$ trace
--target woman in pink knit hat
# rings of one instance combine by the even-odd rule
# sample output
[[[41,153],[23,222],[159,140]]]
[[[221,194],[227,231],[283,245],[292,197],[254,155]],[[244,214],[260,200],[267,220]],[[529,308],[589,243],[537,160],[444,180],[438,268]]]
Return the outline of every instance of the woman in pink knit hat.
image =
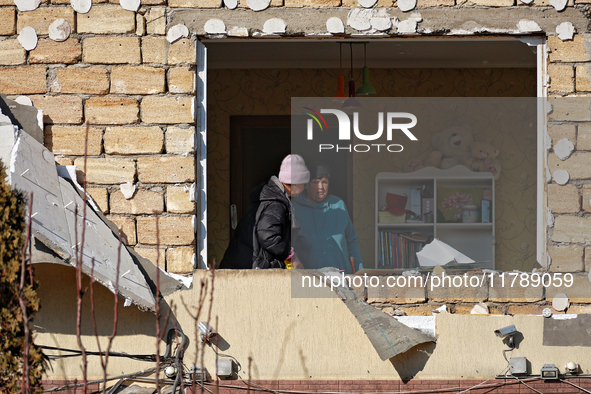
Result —
[[[283,159],[278,176],[272,176],[266,184],[262,184],[255,190],[251,205],[236,228],[235,235],[225,253],[219,268],[257,268],[261,269],[270,268],[285,268],[285,260],[292,257],[291,237],[292,229],[299,229],[293,210],[290,197],[296,197],[304,190],[305,184],[309,182],[310,174],[302,157],[295,154],[290,154]]]

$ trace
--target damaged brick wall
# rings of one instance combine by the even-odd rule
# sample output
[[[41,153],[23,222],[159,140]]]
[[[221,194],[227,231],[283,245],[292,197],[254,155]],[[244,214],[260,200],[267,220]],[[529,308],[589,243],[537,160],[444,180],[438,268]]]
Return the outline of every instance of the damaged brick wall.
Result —
[[[373,0],[144,0],[131,11],[123,8],[118,1],[95,1],[88,13],[78,12],[65,0],[43,0],[38,8],[19,12],[13,0],[0,0],[0,91],[12,96],[27,95],[37,107],[44,110],[46,144],[58,157],[59,164],[82,164],[85,121],[90,124],[87,174],[92,194],[104,212],[124,230],[129,244],[151,260],[156,261],[155,212],[160,213],[160,262],[171,272],[191,272],[194,249],[194,205],[190,198],[191,185],[195,182],[194,133],[195,34],[221,37],[308,36],[329,35],[373,35],[398,37],[422,35],[446,35],[473,36],[490,34],[511,35],[533,34],[547,36],[549,45],[548,88],[550,95],[587,96],[591,93],[588,12],[590,0]],[[589,127],[581,121],[566,123],[564,119],[556,119],[548,125],[553,147],[564,138],[572,143],[574,153],[564,160],[558,159],[551,148],[548,158],[550,176],[546,185],[548,205],[555,226],[548,229],[548,251],[552,261],[551,270],[584,272],[589,270],[588,236],[591,189],[585,184],[590,177],[587,163]],[[72,34],[63,42],[50,38],[51,26],[58,18],[67,21]],[[39,38],[35,49],[26,50],[18,39],[24,27],[32,27]],[[185,24],[193,35],[170,43],[164,36],[177,24]],[[559,168],[569,172],[571,182],[560,186],[551,175]],[[132,198],[125,198],[119,185],[130,183],[137,188]],[[558,24],[567,21],[576,32],[571,40],[568,26],[558,29]],[[130,1],[121,1],[129,9]],[[27,48],[30,42],[21,37]]]

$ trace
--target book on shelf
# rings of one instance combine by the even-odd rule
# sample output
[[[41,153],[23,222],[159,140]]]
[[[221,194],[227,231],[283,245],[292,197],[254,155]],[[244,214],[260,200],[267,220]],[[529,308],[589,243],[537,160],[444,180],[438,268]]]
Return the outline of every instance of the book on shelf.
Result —
[[[380,268],[414,268],[419,266],[418,260],[415,254],[420,251],[427,242],[427,238],[416,234],[402,233],[387,231],[379,231],[378,257],[380,262]]]

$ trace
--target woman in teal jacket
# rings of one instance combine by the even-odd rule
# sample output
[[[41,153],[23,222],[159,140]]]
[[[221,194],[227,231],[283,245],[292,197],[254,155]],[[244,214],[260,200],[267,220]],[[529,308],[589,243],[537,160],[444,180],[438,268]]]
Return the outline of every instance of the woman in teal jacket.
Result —
[[[330,174],[330,169],[327,165],[320,163],[315,163],[310,169],[313,176],[304,193],[293,199],[293,203],[297,219],[301,228],[294,243],[295,252],[306,269],[316,269],[324,267],[335,267],[349,274],[362,268],[362,261],[359,251],[357,234],[351,221],[345,203],[341,199],[328,193]]]

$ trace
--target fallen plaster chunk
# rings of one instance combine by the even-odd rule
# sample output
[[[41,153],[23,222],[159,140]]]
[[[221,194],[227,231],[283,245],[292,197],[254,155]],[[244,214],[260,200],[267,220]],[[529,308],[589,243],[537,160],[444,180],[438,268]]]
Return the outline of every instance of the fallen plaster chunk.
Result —
[[[189,193],[189,200],[193,202],[195,201],[195,197],[196,183],[193,183],[191,186]]]
[[[558,36],[558,38],[562,40],[563,41],[568,40],[572,40],[575,32],[575,28],[571,22],[563,22],[556,27],[556,32]]]
[[[122,8],[129,11],[136,12],[139,10],[140,4],[140,0],[120,0],[120,4]]]
[[[571,142],[566,138],[564,138],[558,142],[553,148],[555,153],[560,159],[564,161],[565,160],[571,155],[574,150],[574,146],[572,142]]]
[[[120,185],[120,189],[126,200],[127,199],[128,200],[132,198],[134,194],[136,189],[135,185],[131,182],[130,182],[125,183]]]
[[[488,306],[484,303],[480,302],[480,303],[475,305],[472,309],[470,313],[476,315],[487,315],[489,314],[489,310]]]
[[[347,19],[347,24],[354,29],[360,31],[365,31],[370,29],[371,25],[370,20],[373,15],[372,10],[360,9],[354,9],[349,12]]]
[[[36,48],[38,42],[38,38],[35,30],[31,27],[24,27],[21,31],[18,37],[18,40],[22,46],[25,50],[30,51]]]
[[[440,276],[445,273],[445,269],[440,265],[436,265],[433,269],[432,274],[434,276]]]
[[[385,31],[391,29],[393,25],[392,24],[391,19],[388,17],[374,17],[370,19],[370,21],[371,27],[379,31]]]
[[[419,23],[423,21],[422,15],[418,12],[413,12],[408,19],[412,19]]]
[[[33,105],[32,101],[29,97],[25,96],[20,96],[15,99],[15,101],[18,103],[22,105],[31,106]]]
[[[332,17],[327,20],[326,25],[327,31],[332,34],[341,34],[345,32],[344,24],[343,23],[341,19],[336,17]]]
[[[554,217],[550,208],[547,208],[546,214],[547,218],[546,217],[548,227],[552,228],[554,225]]]
[[[92,6],[92,0],[71,0],[71,5],[74,10],[78,13],[80,13],[84,14],[89,12]]]
[[[204,29],[207,34],[225,34],[226,32],[226,26],[224,22],[222,20],[218,19],[208,19],[204,26]]]
[[[535,21],[523,19],[518,22],[517,27],[519,32],[530,33],[536,32],[540,32],[542,30],[538,24]]]
[[[412,19],[409,19],[402,21],[397,24],[397,32],[400,34],[416,34],[417,27],[417,23],[416,20]]]
[[[166,38],[169,43],[173,43],[180,39],[181,38],[185,37],[185,38],[189,36],[189,31],[187,27],[185,25],[181,24],[177,24],[177,25],[171,27],[168,32]]]
[[[447,308],[446,304],[444,304],[432,311],[433,316],[434,314],[443,313],[447,313]]]
[[[400,10],[404,12],[407,12],[412,10],[416,7],[417,1],[418,0],[397,0],[397,5]]]
[[[284,20],[279,18],[271,18],[265,22],[263,28],[263,32],[266,34],[282,34],[286,32],[286,28],[287,26]]]
[[[228,32],[228,36],[239,37],[248,37],[249,35],[248,29],[244,27],[239,27],[235,26],[229,31]]]
[[[563,293],[559,293],[553,297],[552,305],[555,310],[560,311],[565,311],[569,306],[570,305],[568,297]]]
[[[553,173],[553,177],[556,182],[560,185],[564,185],[568,182],[570,177],[568,172],[565,170],[558,170]]]
[[[550,0],[550,4],[558,11],[562,11],[566,8],[568,1],[569,0]]]
[[[62,19],[56,19],[49,27],[48,32],[49,30],[49,38],[57,42],[62,42],[68,39],[71,33],[71,26],[66,20]]]
[[[361,7],[369,8],[373,7],[377,2],[377,0],[358,0],[359,5],[363,6]]]
[[[267,9],[270,5],[270,1],[272,0],[247,0],[247,4],[250,9],[254,11],[261,11]]]
[[[579,316],[576,314],[553,314],[552,317],[552,319],[557,320],[566,320],[575,319]]]
[[[16,0],[14,1],[19,11],[23,12],[24,11],[30,11],[34,10],[38,8],[41,2],[41,0]]]
[[[182,284],[188,289],[191,287],[193,279],[192,275],[185,276],[173,273],[167,272],[163,270],[160,268],[162,274],[164,274],[176,280]]]
[[[231,10],[236,9],[238,5],[238,0],[224,0],[223,2],[226,7]]]

